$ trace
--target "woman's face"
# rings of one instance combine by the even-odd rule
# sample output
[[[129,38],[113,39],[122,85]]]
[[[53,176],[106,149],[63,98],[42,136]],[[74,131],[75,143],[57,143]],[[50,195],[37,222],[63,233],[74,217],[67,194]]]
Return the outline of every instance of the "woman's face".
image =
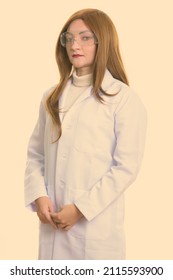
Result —
[[[66,43],[66,48],[69,59],[72,64],[76,70],[77,75],[80,76],[85,75],[91,73],[94,60],[96,52],[96,45],[93,33],[91,31],[85,24],[83,20],[79,19],[77,19],[72,22],[69,26],[66,33],[67,39],[65,40],[69,43]],[[75,40],[71,40],[72,37]]]

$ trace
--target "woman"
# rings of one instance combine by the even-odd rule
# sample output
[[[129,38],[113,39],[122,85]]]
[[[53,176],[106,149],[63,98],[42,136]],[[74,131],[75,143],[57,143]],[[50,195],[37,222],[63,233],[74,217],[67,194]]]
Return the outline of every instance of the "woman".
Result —
[[[25,188],[26,206],[30,206],[37,213],[40,220],[39,259],[125,259],[125,245],[123,224],[124,220],[124,191],[135,179],[139,170],[143,154],[146,125],[146,112],[139,98],[129,87],[119,50],[118,39],[114,25],[108,16],[101,11],[94,9],[86,9],[77,12],[67,21],[62,30],[57,43],[56,56],[60,74],[60,81],[58,85],[50,89],[45,93],[41,102],[38,121],[29,143],[27,164],[25,178]]]

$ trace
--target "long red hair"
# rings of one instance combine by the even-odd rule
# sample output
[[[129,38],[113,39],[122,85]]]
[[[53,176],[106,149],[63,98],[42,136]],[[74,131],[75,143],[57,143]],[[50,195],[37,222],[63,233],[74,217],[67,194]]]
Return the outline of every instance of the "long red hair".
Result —
[[[101,87],[105,72],[106,68],[109,70],[113,77],[123,82],[128,85],[128,81],[123,64],[120,53],[119,46],[118,37],[116,29],[112,21],[108,16],[108,15],[101,11],[96,9],[83,9],[73,14],[67,21],[62,29],[60,34],[66,32],[71,22],[77,19],[82,19],[88,27],[95,35],[98,41],[94,64],[93,65],[93,93],[98,100],[102,102],[103,100],[99,93],[100,89],[103,94],[108,95]],[[59,114],[60,109],[58,105],[60,97],[68,81],[72,71],[72,67],[73,67],[68,58],[66,50],[60,43],[60,36],[59,36],[56,47],[56,59],[59,70],[60,76],[60,80],[57,86],[49,96],[47,100],[47,108],[52,118],[53,122],[58,128],[58,133],[57,137],[60,138],[61,134],[61,125],[60,121]]]

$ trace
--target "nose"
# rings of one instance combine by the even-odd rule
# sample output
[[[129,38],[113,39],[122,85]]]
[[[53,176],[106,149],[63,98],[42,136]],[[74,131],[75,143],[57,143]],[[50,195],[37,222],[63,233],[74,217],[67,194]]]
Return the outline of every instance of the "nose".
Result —
[[[79,49],[80,47],[80,45],[76,39],[74,38],[72,45],[71,43],[71,48],[74,49]]]

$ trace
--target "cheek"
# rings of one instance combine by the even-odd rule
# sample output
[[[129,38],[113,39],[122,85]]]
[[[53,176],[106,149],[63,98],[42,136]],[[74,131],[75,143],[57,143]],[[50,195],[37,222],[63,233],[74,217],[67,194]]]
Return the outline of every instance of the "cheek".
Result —
[[[67,47],[66,49],[67,55],[70,60],[70,51]]]
[[[95,45],[93,46],[92,47],[88,53],[88,57],[93,63],[96,53],[96,46]]]

